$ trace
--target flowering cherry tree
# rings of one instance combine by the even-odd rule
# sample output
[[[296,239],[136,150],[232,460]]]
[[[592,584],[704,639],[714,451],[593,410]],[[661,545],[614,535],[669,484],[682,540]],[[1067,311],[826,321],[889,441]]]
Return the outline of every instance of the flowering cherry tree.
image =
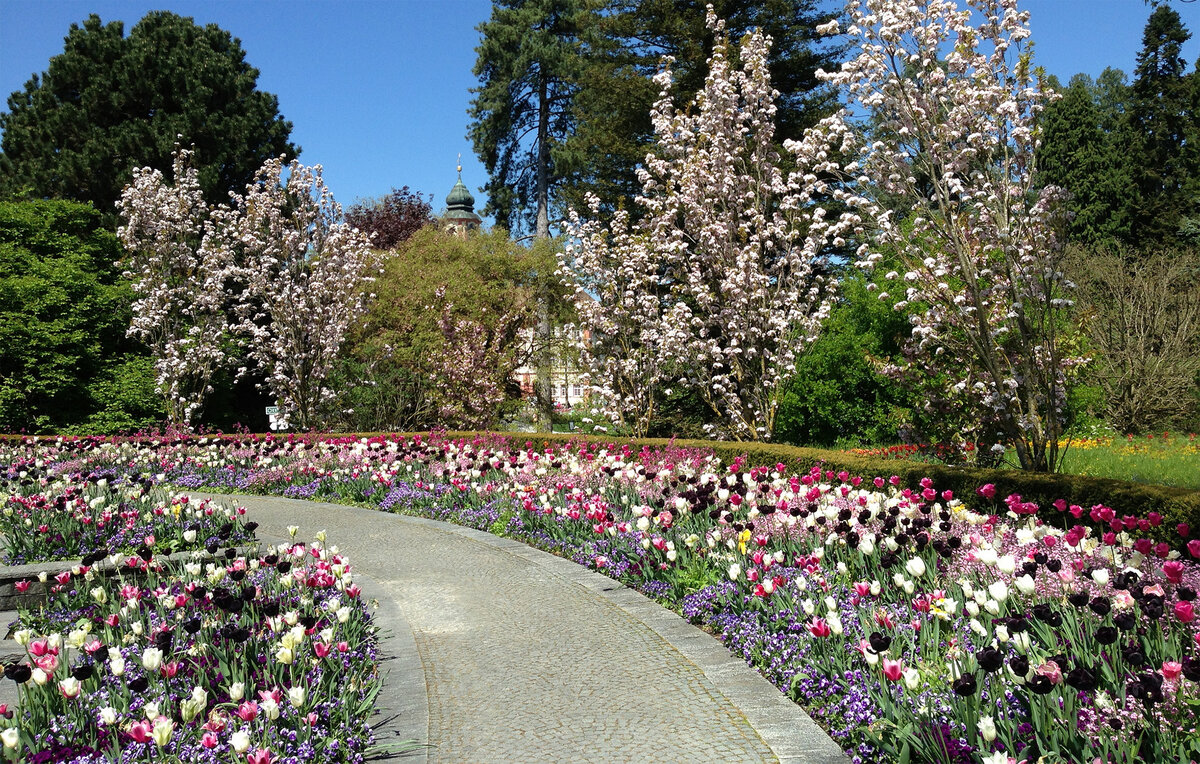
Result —
[[[381,267],[366,235],[342,221],[342,210],[323,181],[320,166],[308,167],[294,160],[288,166],[279,158],[266,162],[244,194],[233,199],[236,215],[223,231],[228,247],[238,255],[240,292],[235,295],[237,319],[233,329],[244,338],[250,358],[266,373],[266,384],[301,430],[314,425],[319,404],[333,396],[325,383],[350,325],[364,314],[371,295],[363,286],[372,282]]]
[[[933,405],[945,400],[972,413],[979,429],[996,431],[1014,450],[1023,469],[1052,470],[1056,466],[1065,399],[1072,369],[1082,362],[1063,333],[1071,286],[1062,275],[1063,244],[1057,233],[1063,192],[1050,186],[1038,192],[1035,175],[1036,119],[1049,96],[1036,77],[1024,42],[1029,35],[1027,12],[1018,11],[1016,0],[971,0],[964,10],[951,0],[849,0],[847,32],[858,52],[840,71],[820,75],[843,90],[848,108],[833,119],[873,125],[875,139],[858,142],[838,174],[855,193],[881,200],[888,196],[902,210],[898,215],[882,214],[869,221],[877,245],[899,252],[905,270],[888,273],[903,293],[897,308],[912,308],[912,337],[905,349],[907,364],[890,370],[922,385]],[[813,146],[791,146],[802,158]]]
[[[212,389],[210,382],[214,372],[225,362],[229,328],[223,286],[233,267],[231,253],[216,233],[230,214],[228,207],[210,208],[204,200],[190,150],[177,150],[173,163],[174,185],[168,185],[161,172],[147,167],[135,170],[131,184],[126,187],[118,204],[124,223],[117,232],[127,251],[125,277],[131,279],[136,297],[128,335],[142,340],[153,353],[157,388],[163,396],[170,425],[186,428]]]
[[[525,359],[518,353],[518,329],[528,321],[532,307],[531,295],[519,292],[511,308],[494,320],[486,321],[455,314],[454,304],[445,299],[445,288],[440,288],[435,296],[439,305],[431,306],[431,310],[440,310],[438,325],[443,340],[431,357],[432,373],[439,416],[443,424],[453,428],[482,429],[495,426],[501,405],[507,398],[507,386],[515,371]]]
[[[573,217],[574,244],[563,264],[584,290],[597,283],[596,307],[587,307],[583,291],[576,302],[595,343],[588,352],[593,381],[612,409],[640,423],[652,416],[654,390],[670,379],[697,391],[718,418],[711,431],[719,436],[768,440],[773,430],[783,379],[794,367],[797,353],[818,334],[832,284],[823,276],[826,247],[843,244],[864,222],[855,205],[864,200],[818,182],[829,155],[816,150],[801,158],[799,171],[785,176],[773,142],[776,92],[771,88],[767,62],[770,40],[756,31],[741,46],[741,69],[731,66],[724,26],[709,7],[708,22],[717,37],[705,86],[685,109],[676,109],[670,94],[670,58],[656,79],[661,95],[651,114],[658,142],[640,174],[644,192],[636,199],[648,212],[631,231],[621,214],[607,227]],[[842,123],[822,123],[823,148],[846,128]],[[840,213],[830,214],[830,200],[839,202]]]

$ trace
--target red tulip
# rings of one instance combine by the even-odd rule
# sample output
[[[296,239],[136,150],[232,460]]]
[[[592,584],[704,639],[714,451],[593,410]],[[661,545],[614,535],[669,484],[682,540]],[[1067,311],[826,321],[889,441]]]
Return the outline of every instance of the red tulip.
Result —
[[[827,637],[832,633],[831,629],[825,619],[819,618],[813,618],[807,626],[808,629],[813,636],[822,637]]]

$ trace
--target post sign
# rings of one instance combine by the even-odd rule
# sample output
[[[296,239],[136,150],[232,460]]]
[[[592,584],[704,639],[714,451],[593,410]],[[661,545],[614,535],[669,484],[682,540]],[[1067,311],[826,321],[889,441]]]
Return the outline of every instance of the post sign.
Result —
[[[267,406],[265,409],[265,413],[268,415],[278,415],[280,412],[280,408],[277,406]]]

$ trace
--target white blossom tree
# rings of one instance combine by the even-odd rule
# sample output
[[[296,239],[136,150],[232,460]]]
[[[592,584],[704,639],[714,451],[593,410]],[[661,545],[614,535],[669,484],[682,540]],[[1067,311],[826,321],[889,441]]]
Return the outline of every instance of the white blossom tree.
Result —
[[[705,86],[685,108],[677,110],[670,95],[670,58],[656,79],[661,95],[651,114],[658,142],[640,174],[644,192],[636,199],[648,212],[631,231],[620,214],[609,227],[573,217],[574,244],[563,264],[584,290],[595,283],[596,306],[590,309],[579,293],[579,311],[601,357],[585,347],[593,381],[612,409],[640,423],[652,416],[654,391],[669,380],[694,389],[715,414],[714,435],[744,439],[767,439],[772,435],[783,379],[794,369],[797,353],[815,338],[829,306],[825,254],[829,245],[842,246],[865,220],[855,209],[864,199],[818,182],[829,156],[818,151],[801,158],[800,171],[785,177],[773,143],[775,100],[767,66],[770,39],[757,32],[747,37],[740,50],[741,69],[731,66],[724,26],[709,7],[708,21],[717,36]],[[827,121],[818,126],[826,149],[845,124]],[[838,203],[840,212],[831,214],[830,200]]]
[[[350,325],[365,313],[371,294],[362,287],[373,281],[381,266],[366,235],[342,221],[342,210],[323,181],[320,166],[309,167],[294,161],[287,165],[279,158],[266,162],[244,194],[233,198],[234,217],[223,231],[228,248],[236,254],[241,291],[235,295],[238,319],[233,328],[243,338],[250,357],[266,373],[266,385],[301,430],[315,425],[319,404],[333,396],[325,383]]]
[[[147,168],[136,169],[118,204],[124,223],[117,232],[127,252],[124,276],[131,279],[136,297],[128,335],[142,340],[153,353],[157,389],[164,398],[170,426],[187,427],[211,390],[211,376],[226,360],[228,329],[224,284],[233,267],[231,255],[216,233],[231,214],[227,207],[211,208],[204,201],[191,151],[178,149],[173,162],[174,185],[169,185],[160,171]]]
[[[906,365],[890,370],[922,385],[933,405],[945,400],[969,412],[979,431],[993,430],[1012,448],[1024,469],[1053,470],[1057,462],[1065,399],[1073,368],[1082,362],[1065,333],[1071,285],[1063,275],[1063,244],[1058,235],[1062,191],[1050,186],[1038,192],[1033,155],[1038,141],[1036,119],[1049,97],[1033,68],[1028,47],[1028,13],[1018,10],[1016,0],[971,0],[964,10],[951,0],[849,0],[847,32],[858,52],[838,71],[820,75],[844,91],[847,108],[833,119],[872,125],[875,137],[858,143],[845,165],[831,172],[852,192],[882,201],[886,196],[903,208],[897,216],[880,215],[869,221],[875,244],[898,252],[906,268],[888,274],[904,292],[898,308],[914,307]],[[796,144],[790,147],[803,162],[817,146]]]

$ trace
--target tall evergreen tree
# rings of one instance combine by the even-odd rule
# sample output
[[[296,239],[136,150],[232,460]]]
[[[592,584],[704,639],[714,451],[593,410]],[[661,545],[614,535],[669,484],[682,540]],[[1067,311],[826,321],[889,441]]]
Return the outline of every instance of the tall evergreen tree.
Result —
[[[586,50],[586,66],[580,70],[579,91],[574,103],[577,125],[566,153],[579,161],[563,167],[565,177],[562,195],[565,205],[584,210],[584,196],[591,192],[601,199],[602,207],[614,209],[641,191],[637,173],[654,137],[649,113],[659,94],[651,78],[659,70],[663,56],[672,56],[675,78],[671,93],[684,103],[703,87],[715,36],[705,26],[707,0],[610,0],[594,12],[581,38]],[[769,63],[772,85],[777,89],[776,140],[799,139],[804,130],[836,107],[836,95],[816,79],[817,69],[836,70],[843,50],[815,31],[817,26],[835,18],[841,6],[828,0],[710,0],[718,17],[725,19],[731,40],[738,40],[758,28],[773,39]]]
[[[1106,119],[1100,107],[1101,87],[1085,74],[1076,74],[1066,88],[1059,88],[1061,98],[1047,107],[1041,119],[1042,143],[1036,157],[1042,185],[1057,185],[1071,192],[1070,209],[1073,215],[1069,225],[1069,238],[1086,246],[1102,245],[1124,240],[1129,236],[1129,207],[1128,203],[1129,167],[1121,147],[1125,134],[1124,125],[1118,120]],[[1113,131],[1105,131],[1106,122]]]
[[[103,24],[96,14],[70,29],[63,53],[52,58],[46,71],[8,98],[8,112],[0,115],[3,137],[0,158],[0,193],[91,201],[101,210],[111,214],[135,167],[150,166],[166,172],[177,141],[195,148],[201,186],[210,203],[226,201],[228,191],[242,189],[266,159],[283,154],[292,157],[299,150],[288,141],[292,124],[279,116],[277,96],[256,89],[258,71],[247,63],[239,41],[215,25],[197,26],[192,19],[157,10],[142,18],[126,38],[122,22]]]
[[[1136,246],[1146,247],[1177,242],[1182,221],[1194,208],[1200,188],[1200,131],[1194,102],[1196,77],[1189,76],[1180,50],[1190,36],[1178,13],[1167,5],[1159,5],[1152,13],[1146,26],[1130,95],[1127,117],[1131,134],[1132,177],[1137,203],[1132,212],[1131,240]]]
[[[471,122],[469,136],[488,173],[486,214],[494,214],[498,222],[515,232],[532,228],[537,238],[548,238],[553,191],[561,177],[557,169],[574,124],[572,105],[579,68],[578,30],[585,17],[585,0],[496,0],[490,20],[478,26],[482,36],[474,72],[481,79],[470,108]]]

